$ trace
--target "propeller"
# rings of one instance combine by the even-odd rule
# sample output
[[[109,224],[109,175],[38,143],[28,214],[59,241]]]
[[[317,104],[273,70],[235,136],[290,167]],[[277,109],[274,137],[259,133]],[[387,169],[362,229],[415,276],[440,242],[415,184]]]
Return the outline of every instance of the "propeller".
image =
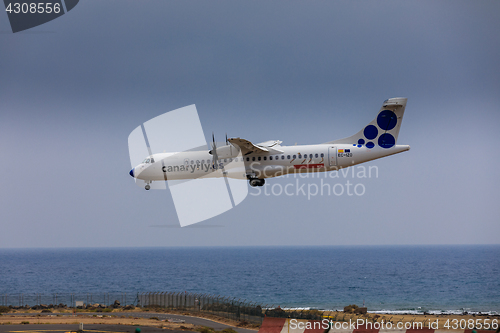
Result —
[[[218,165],[218,161],[217,150],[216,144],[214,136],[214,133],[212,133],[212,140],[213,138],[212,146],[212,150],[209,152],[212,156],[213,154],[213,165],[212,165],[214,169],[217,169]]]
[[[227,132],[226,135],[226,145],[230,145],[230,152],[231,156],[232,154],[232,145],[229,144],[228,137],[227,136]]]

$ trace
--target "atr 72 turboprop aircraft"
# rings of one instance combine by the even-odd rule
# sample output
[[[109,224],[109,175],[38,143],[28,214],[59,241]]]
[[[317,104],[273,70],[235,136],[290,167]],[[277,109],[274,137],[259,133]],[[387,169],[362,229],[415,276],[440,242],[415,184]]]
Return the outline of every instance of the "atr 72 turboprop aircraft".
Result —
[[[241,179],[248,179],[250,186],[263,186],[266,178],[270,178],[297,172],[301,173],[333,171],[409,150],[410,146],[396,144],[406,105],[407,98],[392,98],[385,101],[376,118],[353,136],[320,144],[310,145],[281,146],[282,141],[274,140],[256,144],[241,138],[226,138],[226,145],[217,147],[214,138],[211,150],[178,152],[174,153],[159,153],[150,155],[140,164],[134,167],[129,173],[132,177],[146,181],[145,189],[149,191],[151,182],[156,181],[195,179],[199,178],[226,177]]]

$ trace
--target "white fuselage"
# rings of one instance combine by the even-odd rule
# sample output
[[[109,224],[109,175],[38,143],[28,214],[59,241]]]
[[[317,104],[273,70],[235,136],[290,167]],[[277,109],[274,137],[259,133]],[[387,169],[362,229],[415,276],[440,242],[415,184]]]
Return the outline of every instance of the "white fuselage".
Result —
[[[136,166],[131,173],[135,178],[148,181],[183,180],[188,179],[220,177],[225,176],[238,179],[257,178],[262,179],[280,176],[291,173],[301,173],[333,171],[409,150],[409,145],[396,145],[390,148],[377,147],[369,148],[363,145],[343,144],[318,144],[312,145],[278,146],[280,153],[252,153],[242,156],[239,149],[235,146],[231,146],[231,155],[218,156],[218,166],[213,166],[213,157],[209,151],[192,151],[173,153],[160,153],[151,155],[142,163]]]

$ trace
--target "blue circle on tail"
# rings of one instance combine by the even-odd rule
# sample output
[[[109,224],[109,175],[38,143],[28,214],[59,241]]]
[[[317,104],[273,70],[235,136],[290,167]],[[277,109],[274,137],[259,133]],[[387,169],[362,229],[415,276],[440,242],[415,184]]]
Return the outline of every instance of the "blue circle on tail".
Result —
[[[373,125],[369,125],[365,127],[364,131],[364,135],[368,140],[372,140],[376,138],[378,134],[378,129]]]
[[[380,128],[385,131],[391,130],[396,126],[397,122],[397,118],[394,112],[389,110],[382,110],[384,111],[380,112],[377,118],[377,123]]]
[[[365,142],[365,140],[363,139],[359,139],[358,141],[358,145],[363,145]]]
[[[378,140],[378,145],[382,147],[383,148],[390,148],[394,146],[395,144],[395,139],[392,135],[388,133],[385,133],[381,135]]]
[[[370,141],[371,142],[367,142],[366,145],[366,147],[370,149],[374,147],[376,145],[374,143]]]

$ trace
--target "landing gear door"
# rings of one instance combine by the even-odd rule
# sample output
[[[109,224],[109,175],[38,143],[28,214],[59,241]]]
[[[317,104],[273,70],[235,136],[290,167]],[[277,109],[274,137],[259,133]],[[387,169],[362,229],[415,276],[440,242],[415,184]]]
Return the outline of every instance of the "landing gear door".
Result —
[[[329,147],[328,150],[329,162],[329,166],[336,166],[337,164],[337,148],[335,147]]]

